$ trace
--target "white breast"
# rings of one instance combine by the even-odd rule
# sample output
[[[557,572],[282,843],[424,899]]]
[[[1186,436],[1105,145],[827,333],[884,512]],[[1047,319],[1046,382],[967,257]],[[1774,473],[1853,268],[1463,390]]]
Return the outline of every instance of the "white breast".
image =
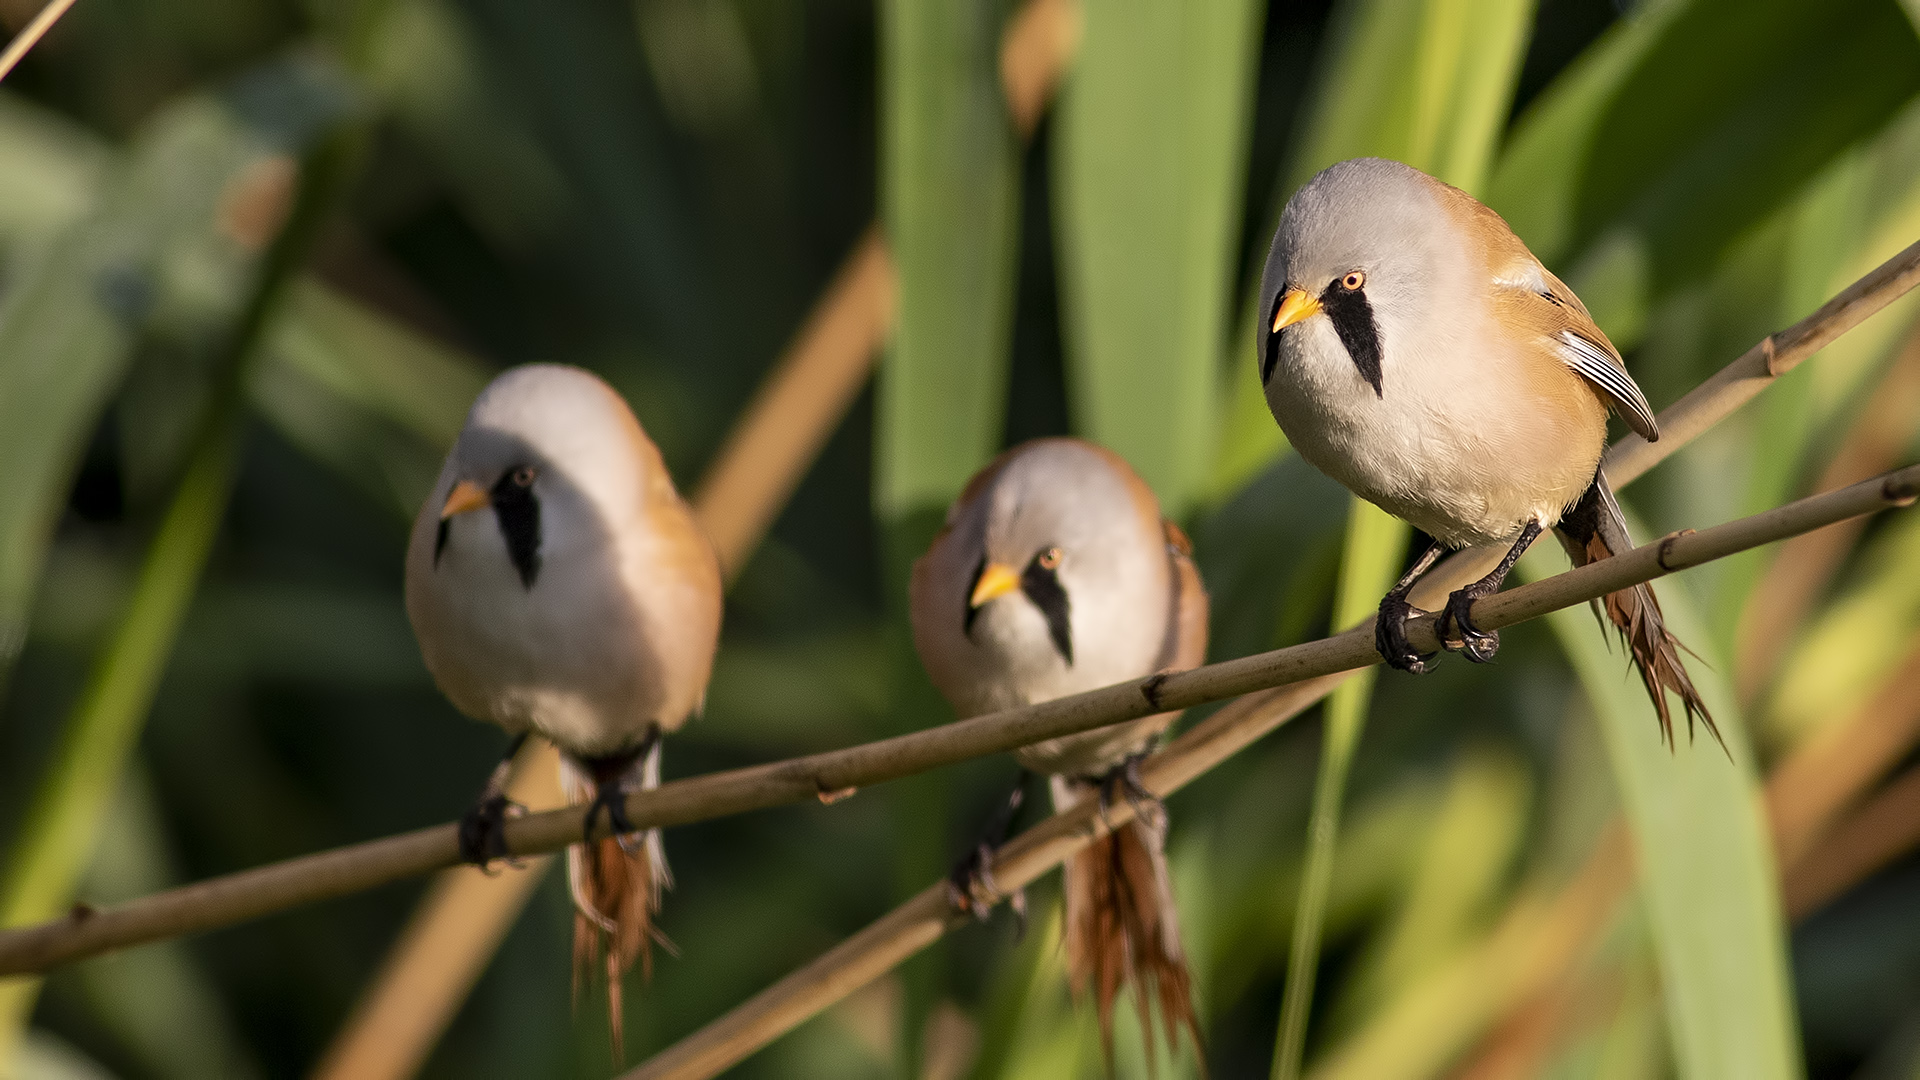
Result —
[[[1383,346],[1381,394],[1361,377],[1328,317],[1319,314],[1283,330],[1266,396],[1274,416],[1302,457],[1356,493],[1453,547],[1509,540],[1529,518],[1550,526],[1591,481],[1604,440],[1604,428],[1575,422],[1551,395],[1553,372],[1535,378],[1526,365],[1540,362],[1488,325],[1484,311],[1466,303],[1434,306],[1420,322],[1394,318],[1389,304],[1374,305]]]

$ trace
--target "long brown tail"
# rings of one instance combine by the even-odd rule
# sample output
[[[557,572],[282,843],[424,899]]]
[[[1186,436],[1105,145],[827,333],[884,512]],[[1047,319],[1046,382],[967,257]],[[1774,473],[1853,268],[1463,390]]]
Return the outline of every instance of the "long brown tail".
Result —
[[[567,848],[568,883],[575,908],[573,956],[574,1000],[598,976],[604,976],[613,1056],[617,1065],[624,1063],[623,976],[639,961],[645,978],[651,977],[651,948],[655,941],[666,944],[653,922],[664,890],[672,885],[659,830],[649,829],[617,838],[611,837]],[[601,783],[619,783],[623,790],[651,790],[659,785],[661,747],[657,744],[616,776],[598,778],[563,755],[562,782],[570,805],[592,802]]]
[[[1693,722],[1697,715],[1725,751],[1725,744],[1707,707],[1689,678],[1679,652],[1684,647],[1666,627],[1659,604],[1650,584],[1644,583],[1604,597],[1604,612],[1626,644],[1657,713],[1664,741],[1673,746],[1674,736],[1667,691],[1679,696],[1686,713],[1690,740],[1694,732]],[[1574,507],[1565,514],[1555,531],[1574,564],[1578,567],[1629,550],[1632,546],[1623,514],[1602,471]]]
[[[1156,1002],[1170,1055],[1185,1030],[1198,1051],[1201,1042],[1164,849],[1166,824],[1164,811],[1138,817],[1074,856],[1063,866],[1064,938],[1069,985],[1076,999],[1093,992],[1110,1072],[1113,1058],[1112,1010],[1122,986],[1131,981],[1150,1071],[1156,1056],[1152,1006]],[[1057,810],[1100,795],[1098,784],[1056,776],[1051,781]]]

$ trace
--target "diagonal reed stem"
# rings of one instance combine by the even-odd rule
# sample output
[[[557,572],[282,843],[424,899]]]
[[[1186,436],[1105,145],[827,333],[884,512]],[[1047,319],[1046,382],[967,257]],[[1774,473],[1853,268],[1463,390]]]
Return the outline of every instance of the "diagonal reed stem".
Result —
[[[822,754],[678,781],[628,796],[628,816],[634,828],[678,825],[811,799],[1127,720],[1339,675],[1378,663],[1368,624],[1330,638],[1181,672],[1165,674]],[[459,862],[456,824],[450,823],[228,875],[101,910],[82,910],[44,924],[0,933],[0,974],[37,971],[115,948],[219,927],[298,905],[352,893]],[[1474,621],[1487,630],[1504,628],[1656,578],[1885,507],[1909,504],[1920,492],[1920,466],[1913,467],[1704,530],[1671,534],[1618,556],[1501,593],[1475,604]],[[529,815],[507,823],[507,849],[517,855],[541,854],[563,848],[581,837],[585,807]],[[1409,623],[1411,644],[1425,651],[1438,650],[1433,615]],[[608,827],[602,819],[591,835],[604,835]]]

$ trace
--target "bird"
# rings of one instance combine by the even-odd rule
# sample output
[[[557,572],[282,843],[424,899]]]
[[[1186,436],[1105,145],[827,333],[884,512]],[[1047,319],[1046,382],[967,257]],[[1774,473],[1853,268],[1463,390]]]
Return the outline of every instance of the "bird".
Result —
[[[914,645],[932,682],[962,718],[1021,706],[1205,662],[1209,604],[1185,534],[1162,516],[1154,493],[1119,455],[1074,438],[1043,438],[1010,448],[973,477],[947,511],[944,527],[912,569],[909,606]],[[1184,1029],[1200,1045],[1189,977],[1164,850],[1167,822],[1163,806],[1141,787],[1135,765],[1178,714],[1163,713],[1032,744],[1014,752],[1023,768],[1048,776],[1053,803],[1060,810],[1123,790],[1139,812],[1128,822],[1070,859],[1063,868],[1064,940],[1070,985],[1078,997],[1092,991],[1110,1061],[1112,1002],[1130,980],[1151,1054],[1150,1002],[1156,1000],[1170,1050]],[[957,906],[984,918],[995,892],[983,844],[977,860],[963,861],[950,890]]]
[[[603,962],[614,1057],[623,1057],[622,980],[637,960],[650,976],[652,944],[666,944],[654,920],[671,877],[658,829],[632,829],[625,812],[625,794],[660,784],[661,739],[702,710],[721,621],[721,578],[715,551],[676,489],[661,457],[623,398],[599,377],[576,366],[531,363],[504,371],[482,390],[412,527],[405,560],[405,605],[428,670],[457,710],[506,729],[512,742],[458,829],[462,856],[478,866],[506,856],[504,818],[517,811],[504,794],[510,762],[530,731],[549,739],[560,751],[562,785],[571,804],[589,804],[583,841],[567,849],[568,880],[575,909],[573,958],[575,994]],[[604,811],[613,834],[595,840],[592,829]]]
[[[1576,295],[1540,262],[1498,214],[1466,193],[1401,162],[1361,157],[1331,165],[1298,189],[1287,202],[1264,265],[1257,344],[1258,371],[1270,411],[1301,457],[1370,503],[1424,531],[1433,541],[1382,601],[1375,625],[1376,648],[1391,667],[1420,674],[1433,658],[1411,648],[1406,633],[1412,587],[1446,549],[1499,544],[1509,549],[1490,573],[1450,595],[1435,626],[1444,647],[1482,664],[1494,658],[1499,636],[1474,626],[1471,604],[1497,591],[1514,564],[1544,531],[1553,531],[1577,567],[1630,549],[1626,520],[1601,466],[1610,409],[1648,442],[1660,438],[1656,416],[1615,348]],[[1690,734],[1696,715],[1719,741],[1712,717],[1689,677],[1651,586],[1642,583],[1597,602],[1628,645],[1669,747],[1674,739],[1668,692],[1684,705]]]

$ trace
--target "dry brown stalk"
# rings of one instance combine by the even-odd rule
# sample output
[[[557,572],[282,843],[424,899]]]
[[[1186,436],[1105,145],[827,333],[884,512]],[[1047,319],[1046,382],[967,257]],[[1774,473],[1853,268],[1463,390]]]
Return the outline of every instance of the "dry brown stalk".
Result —
[[[1920,767],[1907,771],[1829,833],[1822,843],[1802,857],[1785,883],[1785,906],[1793,919],[1804,918],[1920,844]]]
[[[0,79],[4,79],[19,62],[45,36],[76,0],[50,0],[29,24],[12,39],[0,54]]]
[[[724,573],[731,581],[738,573],[864,385],[890,328],[894,303],[894,270],[879,228],[870,225],[842,265],[787,352],[767,378],[699,484],[694,501],[696,512],[719,554]]]
[[[1182,672],[1161,675],[825,753],[677,781],[628,796],[628,816],[634,827],[672,826],[807,800],[1139,717],[1320,679],[1378,663],[1369,624],[1329,638]],[[450,823],[218,877],[102,910],[86,909],[47,923],[0,932],[0,975],[32,972],[129,945],[228,925],[301,904],[340,896],[458,863],[457,827]],[[1697,532],[1674,533],[1616,556],[1492,596],[1474,605],[1475,623],[1492,631],[1839,520],[1910,502],[1920,493],[1920,465]],[[511,819],[505,829],[508,850],[521,856],[553,852],[581,838],[585,811],[576,807]],[[1409,641],[1425,652],[1439,648],[1431,614],[1409,623]],[[592,834],[604,835],[608,827],[603,817]]]

